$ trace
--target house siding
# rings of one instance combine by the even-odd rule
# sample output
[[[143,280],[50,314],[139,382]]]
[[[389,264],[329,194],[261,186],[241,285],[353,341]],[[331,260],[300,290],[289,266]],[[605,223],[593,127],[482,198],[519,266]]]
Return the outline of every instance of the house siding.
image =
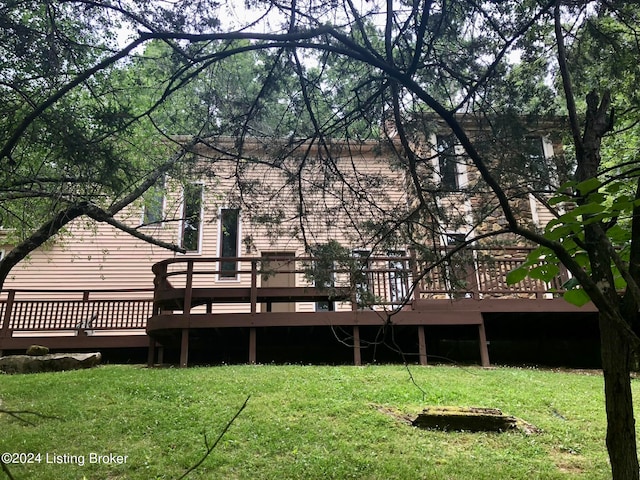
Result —
[[[199,251],[183,254],[175,253],[135,238],[109,225],[81,219],[71,223],[66,234],[58,236],[13,269],[5,284],[5,289],[68,289],[84,291],[122,289],[152,289],[154,276],[151,267],[162,259],[187,257],[202,258],[220,256],[221,230],[219,217],[221,208],[239,208],[238,256],[259,257],[268,253],[286,253],[300,256],[306,254],[306,246],[312,246],[334,240],[351,249],[370,249],[372,234],[362,223],[382,216],[402,220],[416,204],[412,181],[405,175],[407,159],[398,156],[390,144],[376,141],[360,142],[334,142],[326,147],[306,144],[297,145],[265,143],[255,139],[247,141],[242,152],[238,152],[232,139],[216,139],[219,149],[199,144],[194,153],[195,160],[188,175],[189,182],[203,185],[203,198]],[[485,188],[477,188],[480,177],[463,153],[459,152],[464,192],[438,192],[439,206],[447,214],[439,226],[441,233],[468,233],[461,225],[476,223],[474,234],[501,229],[498,215],[490,209],[496,206],[495,196]],[[167,221],[160,225],[141,227],[139,231],[170,243],[180,244],[183,186],[177,179],[167,178],[164,211]],[[553,216],[541,202],[522,198],[514,204],[521,218],[536,222],[541,229]],[[418,175],[436,190],[439,186],[436,176],[437,152],[427,144],[422,149],[423,163],[418,166]],[[220,278],[216,275],[195,277],[196,286],[234,285],[250,286],[250,275],[242,275],[238,278]],[[139,202],[122,211],[119,220],[130,226],[139,226],[142,221],[143,204]],[[248,311],[246,306],[230,304],[215,304],[215,312]],[[315,303],[301,301],[297,306],[298,311],[315,311]],[[554,140],[549,153],[562,155],[561,143]],[[296,274],[296,286],[307,285],[308,281],[303,274]],[[436,238],[434,248],[441,248],[445,240]],[[351,309],[350,304],[336,304],[337,309]],[[305,196],[300,198],[297,188],[303,186]],[[384,248],[404,250],[403,244]]]
[[[65,289],[85,291],[123,289],[152,289],[154,276],[151,268],[155,263],[168,258],[199,257],[218,257],[221,237],[219,214],[221,208],[241,208],[238,256],[260,256],[266,253],[287,252],[299,256],[305,254],[305,247],[300,237],[302,227],[308,232],[307,241],[312,245],[334,240],[352,248],[362,247],[368,240],[364,233],[354,233],[355,223],[375,216],[377,208],[389,211],[405,211],[407,202],[403,175],[389,167],[389,154],[377,141],[347,148],[332,161],[348,181],[360,186],[360,190],[336,192],[333,188],[340,183],[324,171],[328,162],[319,160],[303,173],[301,181],[315,187],[304,200],[304,222],[300,223],[300,199],[296,196],[295,185],[288,185],[286,174],[259,163],[245,165],[243,182],[257,181],[261,187],[246,206],[239,203],[239,179],[234,177],[235,159],[212,155],[206,148],[200,147],[194,173],[189,182],[202,184],[204,193],[199,252],[175,253],[133,237],[107,224],[80,219],[70,223],[65,234],[57,236],[14,268],[5,284],[5,289]],[[168,178],[164,209],[166,217],[176,217],[159,226],[141,227],[141,232],[167,242],[180,244],[182,197],[181,184]],[[239,279],[222,279],[212,275],[196,278],[197,284],[250,286],[250,277],[242,274]],[[117,219],[130,226],[139,226],[142,220],[143,204],[136,203],[123,211]],[[214,310],[221,313],[247,311],[248,305],[216,304]],[[281,224],[260,221],[276,210],[284,220]],[[311,302],[297,303],[297,311],[315,311],[315,304]],[[296,274],[296,285],[309,284],[303,274]],[[301,158],[294,157],[286,161],[299,162]],[[251,268],[247,263],[242,268]],[[295,169],[295,163],[288,168]]]

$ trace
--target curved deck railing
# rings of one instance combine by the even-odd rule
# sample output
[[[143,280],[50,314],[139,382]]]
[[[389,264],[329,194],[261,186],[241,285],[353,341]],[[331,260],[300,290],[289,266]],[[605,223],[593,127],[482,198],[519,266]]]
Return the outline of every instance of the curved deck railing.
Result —
[[[418,300],[465,298],[542,298],[559,294],[567,275],[560,275],[549,282],[527,278],[514,286],[506,283],[506,275],[523,263],[529,250],[522,248],[478,249],[464,249],[433,267],[411,255],[355,257],[332,264],[325,259],[286,256],[217,258],[183,257],[164,260],[153,266],[155,290],[154,301],[157,308],[169,310],[186,310],[199,305],[206,305],[209,312],[215,303],[244,303],[250,305],[250,312],[257,312],[259,303],[290,302],[350,302],[352,309],[396,306]],[[274,287],[268,280],[276,275],[289,275],[291,285]]]

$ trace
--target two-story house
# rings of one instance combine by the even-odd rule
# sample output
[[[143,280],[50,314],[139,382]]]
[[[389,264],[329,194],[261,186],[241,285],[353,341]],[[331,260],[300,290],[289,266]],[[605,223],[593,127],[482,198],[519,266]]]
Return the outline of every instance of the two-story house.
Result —
[[[554,296],[553,289],[561,286],[532,281],[516,286],[506,285],[505,274],[523,260],[527,246],[510,236],[490,236],[504,227],[497,205],[450,132],[436,125],[414,145],[414,156],[408,155],[399,141],[293,140],[249,139],[240,144],[232,138],[202,139],[181,171],[148,191],[143,201],[123,212],[121,220],[155,237],[182,247],[186,253],[173,253],[131,237],[108,225],[78,220],[61,236],[14,269],[6,284],[0,349],[18,348],[36,341],[57,348],[149,347],[150,362],[164,361],[165,350],[179,352],[181,365],[187,365],[190,352],[205,362],[286,360],[288,351],[316,352],[321,361],[341,361],[352,354],[355,363],[373,359],[385,344],[425,363],[434,344],[427,330],[467,328],[464,338],[475,343],[482,365],[490,364],[485,327],[486,316],[517,315],[535,310],[568,316],[575,309]],[[509,190],[521,219],[541,228],[553,215],[544,199],[558,181],[557,162],[562,148],[547,124],[530,129],[510,146],[495,141],[495,136],[484,146]],[[388,340],[391,325],[403,332],[403,340]],[[482,145],[482,128],[476,130],[477,144]],[[449,259],[451,251],[465,245]]]

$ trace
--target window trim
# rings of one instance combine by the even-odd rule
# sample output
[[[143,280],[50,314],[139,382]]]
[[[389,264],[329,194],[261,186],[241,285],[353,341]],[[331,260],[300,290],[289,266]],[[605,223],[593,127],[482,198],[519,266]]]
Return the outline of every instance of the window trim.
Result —
[[[443,240],[443,244],[447,247],[455,247],[465,242],[468,234],[467,232],[459,231],[447,231],[442,234]]]
[[[458,142],[457,138],[453,133],[447,134],[441,134],[437,133],[432,135],[432,142],[434,154],[432,158],[433,174],[434,183],[443,188],[443,177],[441,171],[441,153],[438,148],[439,138],[449,137],[453,139],[453,154],[457,160],[454,162],[455,172],[455,179],[456,187],[443,189],[444,192],[451,193],[458,193],[465,189],[468,185],[468,175],[464,149]]]
[[[548,135],[532,135],[527,138],[538,138],[541,140],[542,152],[546,166],[548,181],[547,187],[552,187],[554,182],[558,184],[558,172],[554,165],[549,162],[555,155],[555,153],[552,142]],[[534,225],[538,227],[542,227],[542,222],[539,209],[540,205],[539,201],[532,192],[528,192],[529,208],[531,215],[531,219]],[[561,203],[558,207],[560,211],[563,211],[563,207]],[[532,182],[530,186],[533,190],[534,186]]]

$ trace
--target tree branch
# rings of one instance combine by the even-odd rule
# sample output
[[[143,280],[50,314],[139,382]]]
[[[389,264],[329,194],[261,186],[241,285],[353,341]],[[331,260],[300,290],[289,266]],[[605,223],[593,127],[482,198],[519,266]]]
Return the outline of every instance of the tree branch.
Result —
[[[248,396],[242,405],[235,414],[229,421],[213,443],[209,446],[205,436],[206,451],[202,458],[187,470],[178,480],[182,480],[188,476],[192,472],[198,468],[208,457],[215,448],[232,425],[246,407],[251,396]]]
[[[76,87],[90,78],[97,73],[105,69],[119,60],[125,57],[133,50],[148,40],[144,37],[140,37],[121,50],[117,53],[105,59],[79,75],[70,82],[59,88],[56,92],[30,112],[15,129],[5,144],[0,152],[0,161],[6,157],[10,159],[13,150],[28,127],[50,107],[61,99],[68,93]]]
[[[82,202],[74,204],[59,212],[51,219],[12,249],[0,262],[0,288],[1,290],[7,277],[11,269],[31,252],[41,246],[50,238],[61,230],[68,223],[86,213],[89,206],[89,202]]]
[[[571,130],[575,147],[578,155],[580,156],[583,148],[582,144],[581,131],[579,124],[574,94],[567,63],[566,50],[562,30],[560,6],[561,2],[559,0],[554,7],[554,21],[559,67],[562,79]]]
[[[145,234],[134,228],[120,222],[107,212],[96,206],[91,204],[86,209],[85,214],[91,218],[99,222],[103,222],[113,226],[118,229],[134,237],[154,245],[179,253],[186,253],[186,249],[177,245],[166,242]]]

